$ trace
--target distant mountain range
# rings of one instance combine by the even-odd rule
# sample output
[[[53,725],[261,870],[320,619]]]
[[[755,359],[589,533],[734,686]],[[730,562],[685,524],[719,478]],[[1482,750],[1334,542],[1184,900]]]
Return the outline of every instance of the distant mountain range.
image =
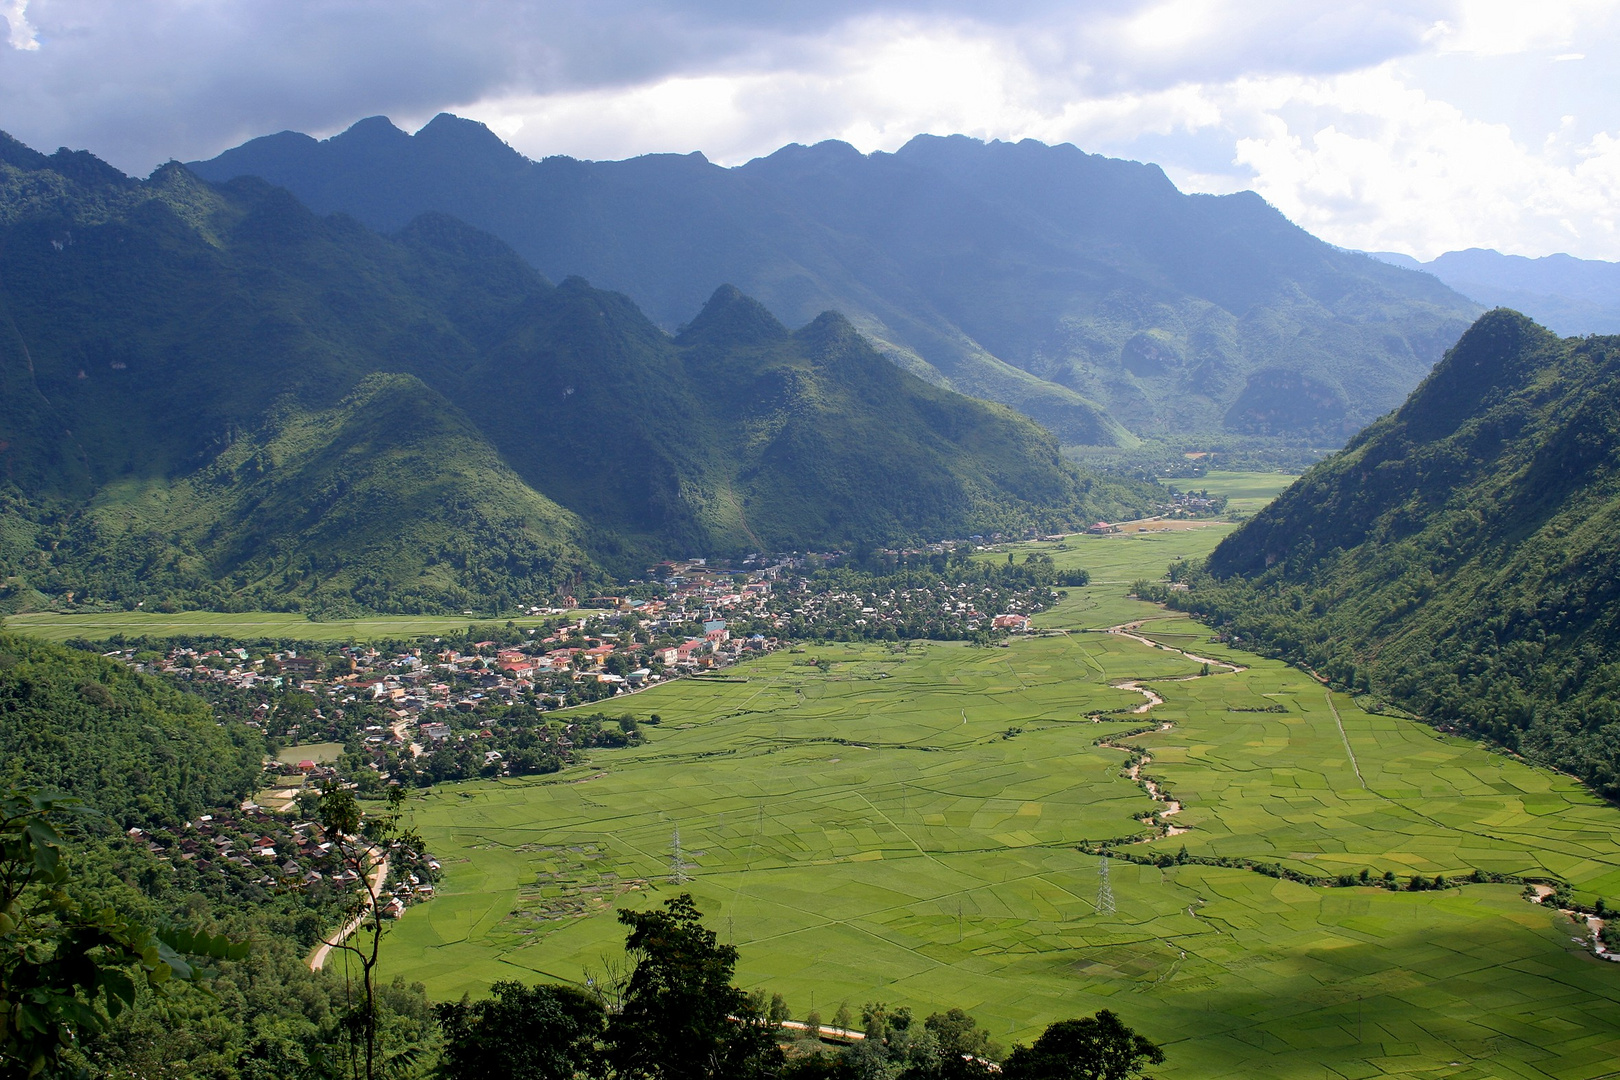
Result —
[[[1507,307],[1525,313],[1562,336],[1620,333],[1620,263],[1578,259],[1563,253],[1534,259],[1477,248],[1446,253],[1426,263],[1409,256],[1391,252],[1370,253],[1376,258],[1401,267],[1428,272],[1459,293],[1487,307]]]
[[[498,240],[442,213],[416,216],[386,237],[345,216],[321,217],[261,179],[211,186],[175,163],[138,182],[84,152],[44,156],[0,134],[0,606],[62,601],[386,611],[510,610],[517,602],[636,573],[664,555],[834,547],[1040,528],[1135,512],[1149,504],[1151,488],[1102,481],[1065,462],[1052,435],[1011,411],[927,383],[881,358],[841,315],[824,312],[793,332],[736,288],[718,288],[677,338],[662,332],[627,299],[572,277],[554,286]]]
[[[675,331],[719,284],[734,283],[790,326],[839,310],[890,359],[935,384],[1005,403],[1048,426],[1064,443],[1130,446],[1140,437],[1277,436],[1334,445],[1402,400],[1481,309],[1440,282],[1318,241],[1250,192],[1221,197],[1181,194],[1156,166],[1087,155],[1073,147],[920,136],[895,153],[863,155],[844,143],[792,146],[737,168],[719,168],[698,155],[657,155],[616,162],[524,158],[478,123],[441,114],[413,137],[374,117],[325,142],[291,132],[260,138],[190,168],[214,182],[250,175],[286,187],[319,213],[343,212],[380,231],[395,231],[424,211],[447,213],[501,237],[538,270],[555,278],[576,274],[629,295],[663,328]]]
[[[1189,589],[1168,598],[1216,622],[1247,644],[1277,651],[1360,691],[1397,703],[1433,722],[1489,737],[1582,777],[1612,798],[1620,794],[1620,541],[1620,338],[1561,339],[1517,313],[1497,309],[1481,318],[1399,410],[1376,422],[1219,545]]]

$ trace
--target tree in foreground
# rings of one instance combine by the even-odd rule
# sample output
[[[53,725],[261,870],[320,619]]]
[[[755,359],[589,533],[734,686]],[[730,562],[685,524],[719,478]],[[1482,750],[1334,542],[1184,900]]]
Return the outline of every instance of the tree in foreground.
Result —
[[[1088,1018],[1059,1021],[1049,1026],[1031,1047],[1016,1046],[1003,1064],[1004,1080],[1127,1080],[1144,1076],[1143,1069],[1164,1062],[1163,1049],[1124,1024],[1113,1012],[1105,1009]]]
[[[600,1077],[606,1073],[602,1039],[606,1026],[606,1014],[600,999],[576,988],[560,985],[541,985],[529,988],[513,980],[494,983],[491,998],[472,1002],[439,1003],[434,1010],[446,1037],[441,1073],[445,1080],[573,1080],[577,1077]]]
[[[731,982],[738,956],[735,947],[718,944],[716,934],[706,929],[689,893],[665,901],[662,909],[645,912],[619,911],[619,921],[630,928],[625,947],[636,963],[624,992],[623,1009],[608,1021],[608,1059],[617,1075],[628,1080],[748,1080],[776,1075],[784,1059],[771,1024]]]
[[[74,1059],[81,1037],[99,1032],[135,1001],[142,986],[155,993],[206,974],[187,957],[241,959],[248,947],[202,933],[173,929],[159,932],[112,909],[85,907],[68,894],[71,878],[53,821],[79,808],[76,801],[23,791],[0,791],[0,1075],[39,1078],[77,1074]]]
[[[337,933],[324,941],[333,951],[348,954],[359,962],[362,978],[362,999],[345,1020],[350,1037],[351,1073],[360,1074],[356,1056],[356,1032],[363,1047],[363,1074],[367,1080],[375,1080],[379,1073],[377,1057],[379,1028],[378,975],[381,941],[386,927],[380,893],[385,882],[388,851],[404,847],[421,849],[420,837],[402,827],[403,792],[397,787],[390,788],[386,813],[365,814],[351,791],[335,787],[323,792],[318,806],[323,832],[331,846],[329,857],[357,875],[360,887],[343,913],[344,923]]]

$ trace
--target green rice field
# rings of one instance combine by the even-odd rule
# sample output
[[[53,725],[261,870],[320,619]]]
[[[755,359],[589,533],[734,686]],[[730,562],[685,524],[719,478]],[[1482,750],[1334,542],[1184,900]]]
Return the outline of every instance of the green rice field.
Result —
[[[1206,490],[1213,495],[1226,495],[1228,499],[1228,513],[1252,514],[1266,505],[1279,493],[1299,477],[1282,473],[1210,470],[1204,477],[1194,479],[1184,478],[1170,478],[1160,481],[1183,490]]]
[[[1163,1077],[1550,1077],[1595,1080],[1620,1068],[1620,966],[1594,958],[1567,917],[1524,901],[1516,885],[1473,885],[1426,892],[1314,888],[1236,868],[1108,864],[1114,911],[1099,910],[1101,862],[1076,847],[1144,833],[1139,817],[1162,807],[1122,771],[1127,753],[1098,743],[1133,730],[1153,759],[1144,769],[1185,806],[1173,820],[1191,831],[1137,848],[1270,859],[1317,874],[1369,871],[1455,876],[1475,869],[1564,880],[1587,897],[1620,898],[1620,815],[1567,779],[1407,721],[1369,714],[1289,667],[1210,644],[1207,629],[1124,597],[1123,583],[1159,574],[1172,557],[1206,552],[1231,525],[1173,533],[1071,539],[1045,548],[1092,571],[1093,582],[1037,621],[1059,633],[989,649],[953,644],[807,646],[736,667],[727,682],[684,680],[637,695],[625,705],[664,719],[641,748],[596,753],[590,763],[551,777],[444,785],[412,802],[412,817],[446,870],[435,901],[409,910],[387,940],[384,975],[423,981],[436,998],[479,992],[499,978],[581,980],[622,961],[615,907],[643,907],[690,889],[713,927],[741,950],[740,982],[783,993],[798,1015],[880,1000],[924,1011],[963,1006],[1005,1043],[1034,1036],[1047,1022],[1108,1007],[1168,1048]],[[1128,680],[1164,699],[1144,717],[1130,713],[1145,695],[1112,685]],[[1155,647],[1099,628],[1136,620]],[[1174,649],[1245,666],[1212,674]]]

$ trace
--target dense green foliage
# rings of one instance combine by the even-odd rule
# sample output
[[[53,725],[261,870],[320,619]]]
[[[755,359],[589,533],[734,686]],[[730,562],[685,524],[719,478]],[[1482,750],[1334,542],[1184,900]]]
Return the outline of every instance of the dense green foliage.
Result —
[[[939,389],[886,363],[841,317],[827,313],[793,334],[735,290],[721,289],[684,334],[672,341],[626,299],[571,279],[554,288],[496,240],[444,216],[419,217],[390,239],[343,217],[321,219],[257,179],[210,187],[174,164],[136,182],[82,154],[46,158],[0,136],[0,605],[15,608],[60,603],[298,610],[333,616],[360,611],[510,610],[524,601],[599,588],[605,572],[639,574],[652,556],[846,545],[1038,528],[1145,507],[1145,488],[1097,482],[1064,460],[1050,435],[1007,410]]]
[[[606,1037],[609,1062],[621,1080],[750,1080],[774,1076],[783,1060],[768,1019],[752,1006],[747,994],[731,984],[739,954],[733,946],[719,944],[716,934],[702,925],[701,916],[688,893],[666,900],[661,908],[642,912],[621,909],[618,920],[629,928],[625,946],[636,964],[624,986],[622,1006],[609,1018]]]
[[[241,799],[256,788],[264,746],[254,732],[241,726],[221,727],[201,700],[165,687],[158,680],[135,674],[124,665],[89,654],[0,633],[0,768],[6,781],[71,793],[124,827],[176,826],[193,815]]]
[[[1017,1046],[1006,1062],[1003,1073],[1007,1080],[1127,1080],[1141,1075],[1147,1065],[1163,1063],[1165,1055],[1160,1047],[1128,1027],[1110,1010],[1102,1010],[1092,1017],[1058,1022],[1052,1025],[1029,1047]]]
[[[100,904],[79,902],[68,892],[74,878],[63,856],[58,823],[79,808],[69,799],[0,789],[0,1067],[9,1075],[48,1078],[75,1074],[80,1040],[104,1032],[112,1021],[136,1003],[141,992],[162,992],[177,982],[192,982],[206,973],[186,957],[241,960],[249,946],[218,936],[173,927],[164,933]]]
[[[490,998],[440,1003],[435,1012],[446,1034],[442,1070],[445,1080],[573,1080],[577,1076],[599,1077],[604,1065],[601,1040],[606,1028],[606,1012],[599,998],[575,987],[551,984],[528,987],[514,980],[493,984]]]
[[[7,784],[17,779],[77,796],[82,808],[55,824],[63,835],[58,877],[29,881],[0,928],[7,991],[28,990],[33,1002],[74,1029],[65,1064],[85,1066],[94,1075],[247,1080],[326,1075],[323,1054],[342,1054],[351,1010],[343,979],[309,971],[302,955],[338,917],[341,899],[330,889],[264,885],[265,865],[241,866],[200,847],[180,853],[201,813],[221,815],[256,787],[263,747],[254,733],[238,724],[216,724],[204,702],[96,656],[0,634],[0,755]],[[422,989],[398,983],[381,988],[382,1045],[391,1053],[432,1054],[436,1033]],[[222,959],[216,972],[200,973],[205,992],[154,993],[175,977],[195,974],[177,953],[205,953]],[[225,946],[220,936],[252,944],[245,957]],[[193,926],[197,933],[173,933],[172,926]]]
[[[1168,437],[1229,432],[1324,439],[1331,446],[1401,400],[1480,309],[1433,279],[1331,247],[1303,232],[1251,192],[1219,197],[1181,194],[1157,167],[1084,154],[1073,147],[920,136],[895,153],[860,154],[843,142],[788,147],[735,169],[715,167],[696,154],[651,156],[620,162],[528,161],[479,124],[442,114],[412,138],[377,116],[323,143],[291,131],[255,140],[192,168],[213,181],[253,174],[288,188],[320,212],[343,211],[378,229],[397,229],[425,210],[451,214],[501,237],[541,271],[559,277],[576,273],[628,294],[661,326],[678,327],[716,286],[732,281],[794,326],[829,308],[842,311],[895,362],[942,385],[1007,404],[1048,425],[1064,442],[1129,446],[1137,435]]]
[[[1186,574],[1191,589],[1166,591],[1171,603],[1219,622],[1234,641],[1265,646],[1347,685],[1396,703],[1434,723],[1483,735],[1580,776],[1610,796],[1620,795],[1620,664],[1613,659],[1620,634],[1620,342],[1613,338],[1559,339],[1514,312],[1499,309],[1481,318],[1401,409],[1371,426],[1340,454],[1314,469],[1211,553],[1206,571]]]

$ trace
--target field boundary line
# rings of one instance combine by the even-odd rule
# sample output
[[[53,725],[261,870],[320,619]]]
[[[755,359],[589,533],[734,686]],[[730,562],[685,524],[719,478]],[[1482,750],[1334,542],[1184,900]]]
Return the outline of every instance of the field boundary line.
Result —
[[[1338,710],[1330,689],[1325,694],[1326,698],[1353,769],[1362,788],[1367,791],[1368,786],[1359,770],[1359,765],[1351,747]]]

